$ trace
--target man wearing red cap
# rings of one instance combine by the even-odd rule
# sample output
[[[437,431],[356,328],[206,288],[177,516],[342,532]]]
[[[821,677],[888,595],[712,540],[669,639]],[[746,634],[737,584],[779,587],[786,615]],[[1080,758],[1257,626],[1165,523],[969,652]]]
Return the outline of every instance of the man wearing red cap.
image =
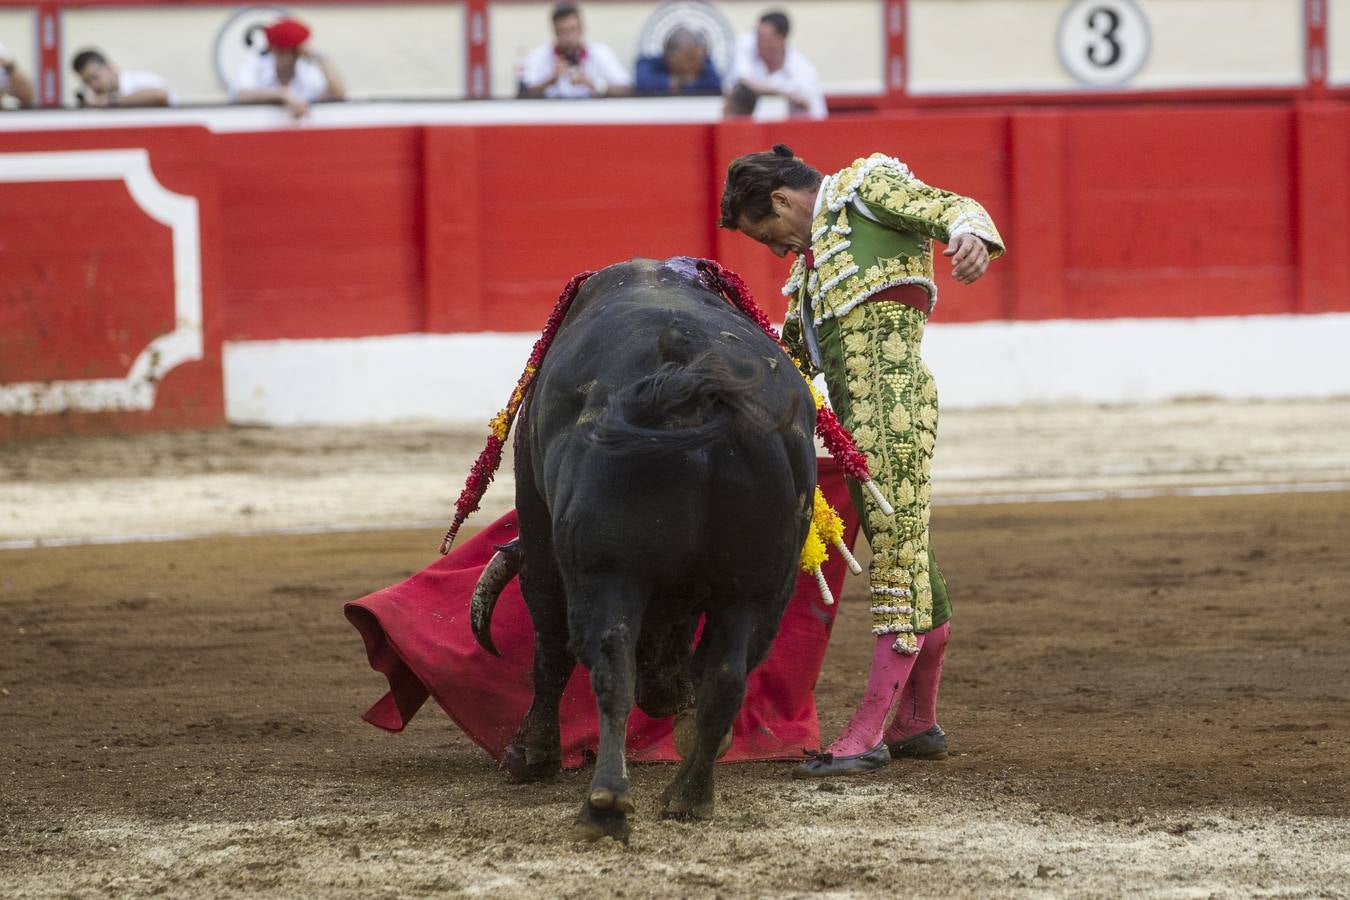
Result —
[[[339,75],[327,59],[310,51],[306,45],[312,31],[304,24],[293,18],[283,18],[262,29],[267,41],[267,52],[246,59],[231,87],[231,101],[238,103],[265,104],[272,103],[284,105],[296,119],[306,115],[311,103],[345,99],[345,91]]]

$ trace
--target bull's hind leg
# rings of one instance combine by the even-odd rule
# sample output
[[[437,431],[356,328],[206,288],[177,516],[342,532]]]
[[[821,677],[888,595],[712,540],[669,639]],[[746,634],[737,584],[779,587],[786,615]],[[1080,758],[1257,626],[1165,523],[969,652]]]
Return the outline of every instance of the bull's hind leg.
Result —
[[[625,754],[627,720],[634,705],[636,677],[635,664],[637,639],[648,594],[643,588],[620,578],[582,577],[568,580],[568,593],[572,600],[569,622],[574,639],[574,649],[581,662],[590,670],[592,687],[597,701],[599,724],[599,744],[596,766],[589,792],[576,821],[576,835],[590,841],[606,836],[627,841],[630,830],[627,816],[636,808],[631,796]]]
[[[520,575],[522,592],[535,630],[535,651],[532,669],[534,692],[532,703],[504,756],[504,765],[512,782],[528,782],[552,779],[560,770],[562,760],[559,717],[559,702],[576,661],[569,644],[564,585],[555,560],[551,536],[551,526],[540,502],[523,502],[519,508],[525,557]]]
[[[772,640],[775,625],[761,609],[742,605],[731,609],[723,609],[709,615],[696,659],[700,669],[696,719],[697,733],[692,752],[686,756],[673,781],[662,794],[663,817],[704,820],[712,815],[714,807],[713,768],[720,746],[731,727],[744,699],[747,675],[762,659]]]

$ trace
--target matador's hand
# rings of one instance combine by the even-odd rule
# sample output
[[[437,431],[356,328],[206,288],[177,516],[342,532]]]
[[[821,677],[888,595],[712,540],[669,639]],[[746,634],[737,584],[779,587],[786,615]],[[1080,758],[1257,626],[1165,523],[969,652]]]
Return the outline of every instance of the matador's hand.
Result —
[[[988,250],[983,240],[971,233],[965,233],[955,237],[944,252],[943,256],[952,257],[953,276],[962,283],[970,284],[979,279],[987,270],[990,260]]]

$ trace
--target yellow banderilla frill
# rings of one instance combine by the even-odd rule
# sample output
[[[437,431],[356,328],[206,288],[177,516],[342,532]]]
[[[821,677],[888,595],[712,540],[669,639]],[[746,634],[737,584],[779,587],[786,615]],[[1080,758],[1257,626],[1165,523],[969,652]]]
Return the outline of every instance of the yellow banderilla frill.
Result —
[[[851,572],[856,575],[862,573],[862,568],[843,540],[844,530],[843,521],[826,499],[818,485],[815,490],[811,523],[801,553],[801,570],[814,574],[823,602],[827,605],[834,605],[835,599],[824,577],[822,567],[828,556],[827,543],[834,546],[846,562]],[[810,392],[817,411],[823,406],[825,401],[813,382],[801,368],[800,362],[792,357]]]
[[[833,546],[844,559],[853,575],[861,573],[862,569],[843,540],[844,530],[842,519],[830,505],[818,486],[815,491],[811,524],[801,552],[801,569],[814,575],[824,603],[831,606],[835,601],[823,574],[822,567],[827,558],[827,543]]]

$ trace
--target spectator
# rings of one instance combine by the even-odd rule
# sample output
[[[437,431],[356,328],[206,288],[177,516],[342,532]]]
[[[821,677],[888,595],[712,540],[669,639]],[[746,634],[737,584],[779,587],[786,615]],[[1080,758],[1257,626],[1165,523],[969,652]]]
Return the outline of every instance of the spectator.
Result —
[[[34,93],[31,79],[18,67],[13,56],[4,45],[0,43],[0,109],[29,108],[34,107]]]
[[[248,57],[240,68],[231,89],[231,101],[243,104],[281,104],[297,119],[306,115],[312,102],[345,100],[345,90],[339,74],[326,58],[313,52],[307,45],[311,32],[308,26],[295,19],[283,18],[262,29],[269,45],[264,53]]]
[[[556,42],[539,46],[526,57],[523,67],[519,92],[520,97],[579,98],[630,95],[632,91],[631,77],[613,50],[604,44],[583,42],[579,7],[571,3],[559,3],[551,13]]]
[[[76,91],[77,104],[86,107],[138,107],[169,106],[175,103],[167,82],[161,77],[150,72],[123,70],[111,64],[101,52],[91,49],[85,49],[75,55],[71,66],[84,85]]]
[[[728,115],[749,115],[759,96],[772,95],[787,98],[791,115],[821,119],[826,117],[827,110],[819,73],[813,64],[794,47],[788,46],[787,38],[790,30],[789,18],[782,12],[774,11],[764,14],[759,21],[756,33],[743,35],[738,40],[734,60],[725,85],[728,98],[726,110]]]
[[[638,60],[636,68],[636,91],[642,94],[718,94],[721,90],[721,80],[709,56],[706,37],[701,32],[682,26],[675,29],[666,37],[661,57],[643,57]]]

